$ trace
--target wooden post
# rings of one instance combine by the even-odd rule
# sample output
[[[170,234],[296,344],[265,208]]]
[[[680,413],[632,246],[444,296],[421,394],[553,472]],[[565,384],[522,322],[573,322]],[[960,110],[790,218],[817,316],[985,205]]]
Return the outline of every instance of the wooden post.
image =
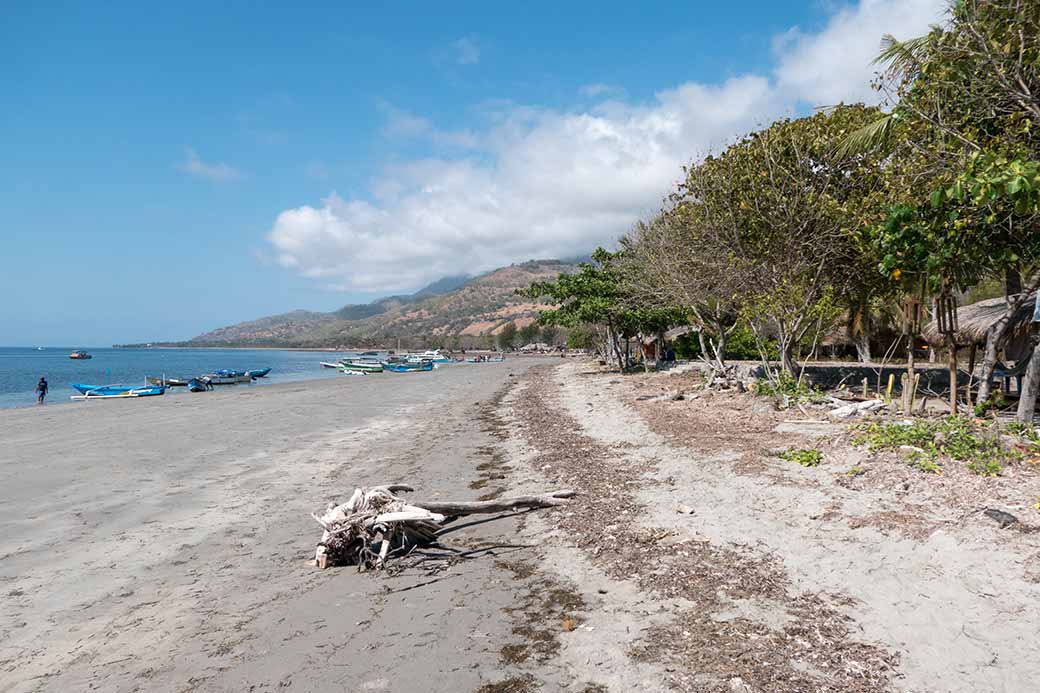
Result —
[[[864,399],[869,398],[868,380],[865,376],[862,381],[862,395]]]
[[[886,400],[891,400],[892,391],[894,386],[894,373],[890,373],[888,378],[886,392]]]
[[[957,377],[958,373],[957,350],[956,339],[954,334],[950,334],[947,339],[949,352],[949,364],[948,362],[950,381],[950,411],[952,415],[956,415],[958,411],[958,388]]]

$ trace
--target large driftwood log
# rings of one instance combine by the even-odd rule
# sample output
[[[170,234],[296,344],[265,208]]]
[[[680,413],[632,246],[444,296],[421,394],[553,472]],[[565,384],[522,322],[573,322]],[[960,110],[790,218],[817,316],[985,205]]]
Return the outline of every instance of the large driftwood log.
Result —
[[[417,547],[436,543],[438,532],[456,517],[475,514],[487,514],[529,508],[541,508],[561,505],[576,494],[570,490],[561,490],[543,494],[509,497],[483,501],[409,501],[395,493],[412,491],[411,487],[400,483],[356,489],[348,501],[340,504],[330,503],[322,515],[311,515],[325,529],[315,552],[315,564],[322,568],[334,563],[356,564],[360,568],[383,567],[387,559],[397,553],[405,553]]]
[[[468,502],[448,501],[414,501],[414,504],[434,513],[458,516],[462,515],[494,513],[527,508],[539,508],[556,506],[564,504],[576,494],[572,490],[562,490],[545,494],[508,497],[483,501]]]

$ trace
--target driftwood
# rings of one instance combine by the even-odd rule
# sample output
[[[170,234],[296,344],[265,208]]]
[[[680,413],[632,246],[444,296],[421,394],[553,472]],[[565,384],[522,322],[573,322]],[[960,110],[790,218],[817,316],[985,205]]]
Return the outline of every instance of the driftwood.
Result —
[[[561,490],[543,494],[508,497],[484,501],[410,501],[396,494],[414,491],[403,483],[357,489],[346,503],[330,503],[322,515],[311,515],[325,529],[315,551],[315,564],[322,569],[334,564],[353,564],[361,568],[382,568],[389,557],[407,554],[420,547],[437,545],[437,535],[449,523],[461,516],[563,505],[575,493],[569,490]]]

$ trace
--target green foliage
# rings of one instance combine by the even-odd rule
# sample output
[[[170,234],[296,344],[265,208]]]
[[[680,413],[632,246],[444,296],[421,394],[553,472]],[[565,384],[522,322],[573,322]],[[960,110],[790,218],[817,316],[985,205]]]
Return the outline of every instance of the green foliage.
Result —
[[[556,326],[550,325],[546,325],[541,328],[540,337],[541,341],[555,347],[560,334],[559,330]]]
[[[505,350],[511,349],[513,347],[516,340],[518,331],[514,322],[510,321],[498,332],[497,338],[497,342],[500,349]]]
[[[866,468],[859,465],[857,465],[850,468],[846,473],[848,476],[855,477],[860,476],[866,473]]]
[[[567,348],[572,349],[591,349],[596,346],[597,338],[595,331],[587,326],[580,326],[570,329],[567,337],[566,344]]]
[[[912,448],[907,456],[907,462],[926,472],[941,473],[938,463],[941,458],[947,458],[966,463],[968,470],[984,476],[995,476],[1000,474],[1002,465],[1022,459],[1022,453],[1017,450],[1005,448],[1000,442],[998,429],[995,424],[973,420],[965,417],[952,416],[939,419],[919,419],[908,424],[871,422],[854,428],[853,443],[867,447],[870,451],[896,451],[907,447]]]
[[[759,348],[754,335],[745,323],[737,323],[728,334],[726,338],[726,344],[723,356],[725,360],[749,360],[756,361],[761,358]],[[691,332],[677,338],[673,344],[678,358],[689,359],[695,359],[701,356],[700,343],[697,334]],[[776,360],[780,356],[775,339],[766,339],[764,342],[767,358]],[[717,335],[706,329],[705,340],[711,339],[717,341]]]
[[[518,294],[534,299],[545,300],[559,307],[540,312],[539,324],[573,327],[589,324],[605,325],[622,337],[632,337],[639,333],[652,333],[686,321],[685,311],[677,308],[641,307],[627,294],[623,275],[618,266],[619,254],[599,248],[592,254],[592,263],[580,263],[578,273],[562,274],[555,281],[533,283],[525,290],[516,290]]]
[[[985,417],[989,412],[998,411],[1006,408],[1009,404],[1002,390],[995,390],[987,400],[974,406],[974,413],[976,417]]]
[[[753,393],[759,396],[772,398],[780,400],[787,399],[793,402],[819,402],[823,397],[822,392],[816,387],[799,380],[785,371],[779,371],[773,380],[763,379],[756,381],[753,386]]]
[[[517,332],[517,341],[521,346],[536,342],[541,329],[536,323],[532,323],[520,328]]]
[[[819,465],[823,458],[822,452],[815,449],[796,449],[793,448],[780,452],[778,456],[782,459],[796,462],[804,467],[815,467]]]

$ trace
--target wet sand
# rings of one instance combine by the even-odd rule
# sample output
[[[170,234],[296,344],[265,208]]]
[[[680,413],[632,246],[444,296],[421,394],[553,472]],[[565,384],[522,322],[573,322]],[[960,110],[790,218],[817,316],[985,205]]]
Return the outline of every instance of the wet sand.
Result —
[[[75,405],[0,411],[0,690],[248,690],[251,686],[311,690],[472,690],[496,673],[499,641],[509,629],[500,612],[513,601],[511,574],[491,560],[468,561],[420,589],[397,591],[430,580],[426,576],[373,577],[350,569],[316,570],[310,560],[321,529],[309,516],[331,499],[345,499],[355,485],[407,481],[428,497],[473,497],[474,469],[490,439],[478,417],[496,393],[535,360],[446,368],[427,374],[389,374],[128,401],[83,402]],[[512,534],[514,520],[506,519],[453,533],[453,545],[493,543]]]

